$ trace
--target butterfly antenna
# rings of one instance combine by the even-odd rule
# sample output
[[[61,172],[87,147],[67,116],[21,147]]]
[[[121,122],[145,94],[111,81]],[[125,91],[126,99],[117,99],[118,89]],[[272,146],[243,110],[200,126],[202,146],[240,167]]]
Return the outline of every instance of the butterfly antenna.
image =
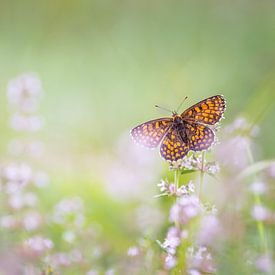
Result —
[[[178,112],[182,106],[185,101],[188,97],[186,96],[182,101],[178,107],[176,112],[178,113]]]
[[[155,105],[155,107],[166,111],[170,113],[172,113],[172,111],[164,107],[158,106],[160,105]]]

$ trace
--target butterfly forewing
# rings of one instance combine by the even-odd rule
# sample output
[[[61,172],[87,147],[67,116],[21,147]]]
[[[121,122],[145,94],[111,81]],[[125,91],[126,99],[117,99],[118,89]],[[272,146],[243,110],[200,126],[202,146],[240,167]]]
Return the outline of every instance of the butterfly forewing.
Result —
[[[131,130],[131,134],[134,140],[138,143],[148,148],[153,148],[157,147],[171,126],[172,124],[172,118],[159,118],[161,119],[152,120],[144,123],[136,127]]]
[[[183,120],[193,122],[201,123],[209,125],[213,125],[217,123],[222,117],[225,110],[226,104],[225,100],[222,95],[217,95],[208,98],[192,106],[182,113],[181,116]]]
[[[184,143],[178,132],[176,128],[170,128],[163,141],[160,148],[160,153],[162,157],[166,160],[171,161],[177,161],[178,159],[182,159],[188,152],[189,148],[188,144]]]
[[[215,135],[212,129],[204,125],[195,123],[187,123],[185,124],[189,142],[190,150],[196,151],[200,151],[208,149],[213,143],[215,139]]]

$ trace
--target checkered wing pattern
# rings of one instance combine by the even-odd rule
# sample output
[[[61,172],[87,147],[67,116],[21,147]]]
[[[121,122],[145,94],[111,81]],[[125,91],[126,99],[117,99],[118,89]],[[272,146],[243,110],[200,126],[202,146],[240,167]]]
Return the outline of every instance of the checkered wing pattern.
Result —
[[[181,116],[185,121],[201,123],[209,125],[215,125],[222,117],[226,107],[226,103],[225,100],[222,95],[216,95],[203,100],[196,104],[192,106],[182,113]]]
[[[177,161],[178,159],[182,159],[188,152],[189,148],[188,144],[184,143],[178,132],[179,131],[175,128],[171,128],[168,132],[163,141],[160,148],[160,153],[163,158],[168,161]]]
[[[131,130],[131,135],[136,142],[141,145],[148,148],[153,148],[157,147],[167,132],[170,128],[172,124],[172,118],[159,118],[161,119],[152,120],[144,123],[136,127]]]
[[[195,123],[186,123],[186,129],[188,137],[189,142],[190,150],[196,151],[200,151],[208,149],[213,143],[215,139],[215,135],[213,131],[208,127],[204,125]]]

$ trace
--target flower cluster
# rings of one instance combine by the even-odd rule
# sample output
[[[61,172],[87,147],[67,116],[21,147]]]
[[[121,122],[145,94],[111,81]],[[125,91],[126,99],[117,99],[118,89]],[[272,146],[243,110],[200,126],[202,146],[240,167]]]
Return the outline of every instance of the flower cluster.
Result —
[[[190,172],[191,171],[202,171],[202,172],[214,175],[218,173],[219,173],[220,169],[219,163],[215,161],[207,162],[205,163],[203,160],[202,154],[196,154],[192,153],[194,154],[190,154],[183,159],[178,161],[179,162],[174,162],[170,164],[170,169],[172,170],[176,170],[180,169],[182,172],[186,171]]]
[[[176,187],[175,183],[170,183],[167,181],[162,179],[160,183],[157,185],[159,188],[161,193],[155,197],[164,196],[175,196],[180,197],[184,195],[188,195],[195,192],[195,187],[192,181],[189,182],[185,185],[183,185],[178,188]]]

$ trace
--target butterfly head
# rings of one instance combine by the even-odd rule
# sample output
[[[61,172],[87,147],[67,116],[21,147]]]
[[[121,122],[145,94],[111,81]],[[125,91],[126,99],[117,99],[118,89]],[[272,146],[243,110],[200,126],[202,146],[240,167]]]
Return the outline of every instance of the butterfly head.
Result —
[[[175,112],[173,112],[173,123],[176,124],[181,124],[183,122],[181,116],[179,115]]]

